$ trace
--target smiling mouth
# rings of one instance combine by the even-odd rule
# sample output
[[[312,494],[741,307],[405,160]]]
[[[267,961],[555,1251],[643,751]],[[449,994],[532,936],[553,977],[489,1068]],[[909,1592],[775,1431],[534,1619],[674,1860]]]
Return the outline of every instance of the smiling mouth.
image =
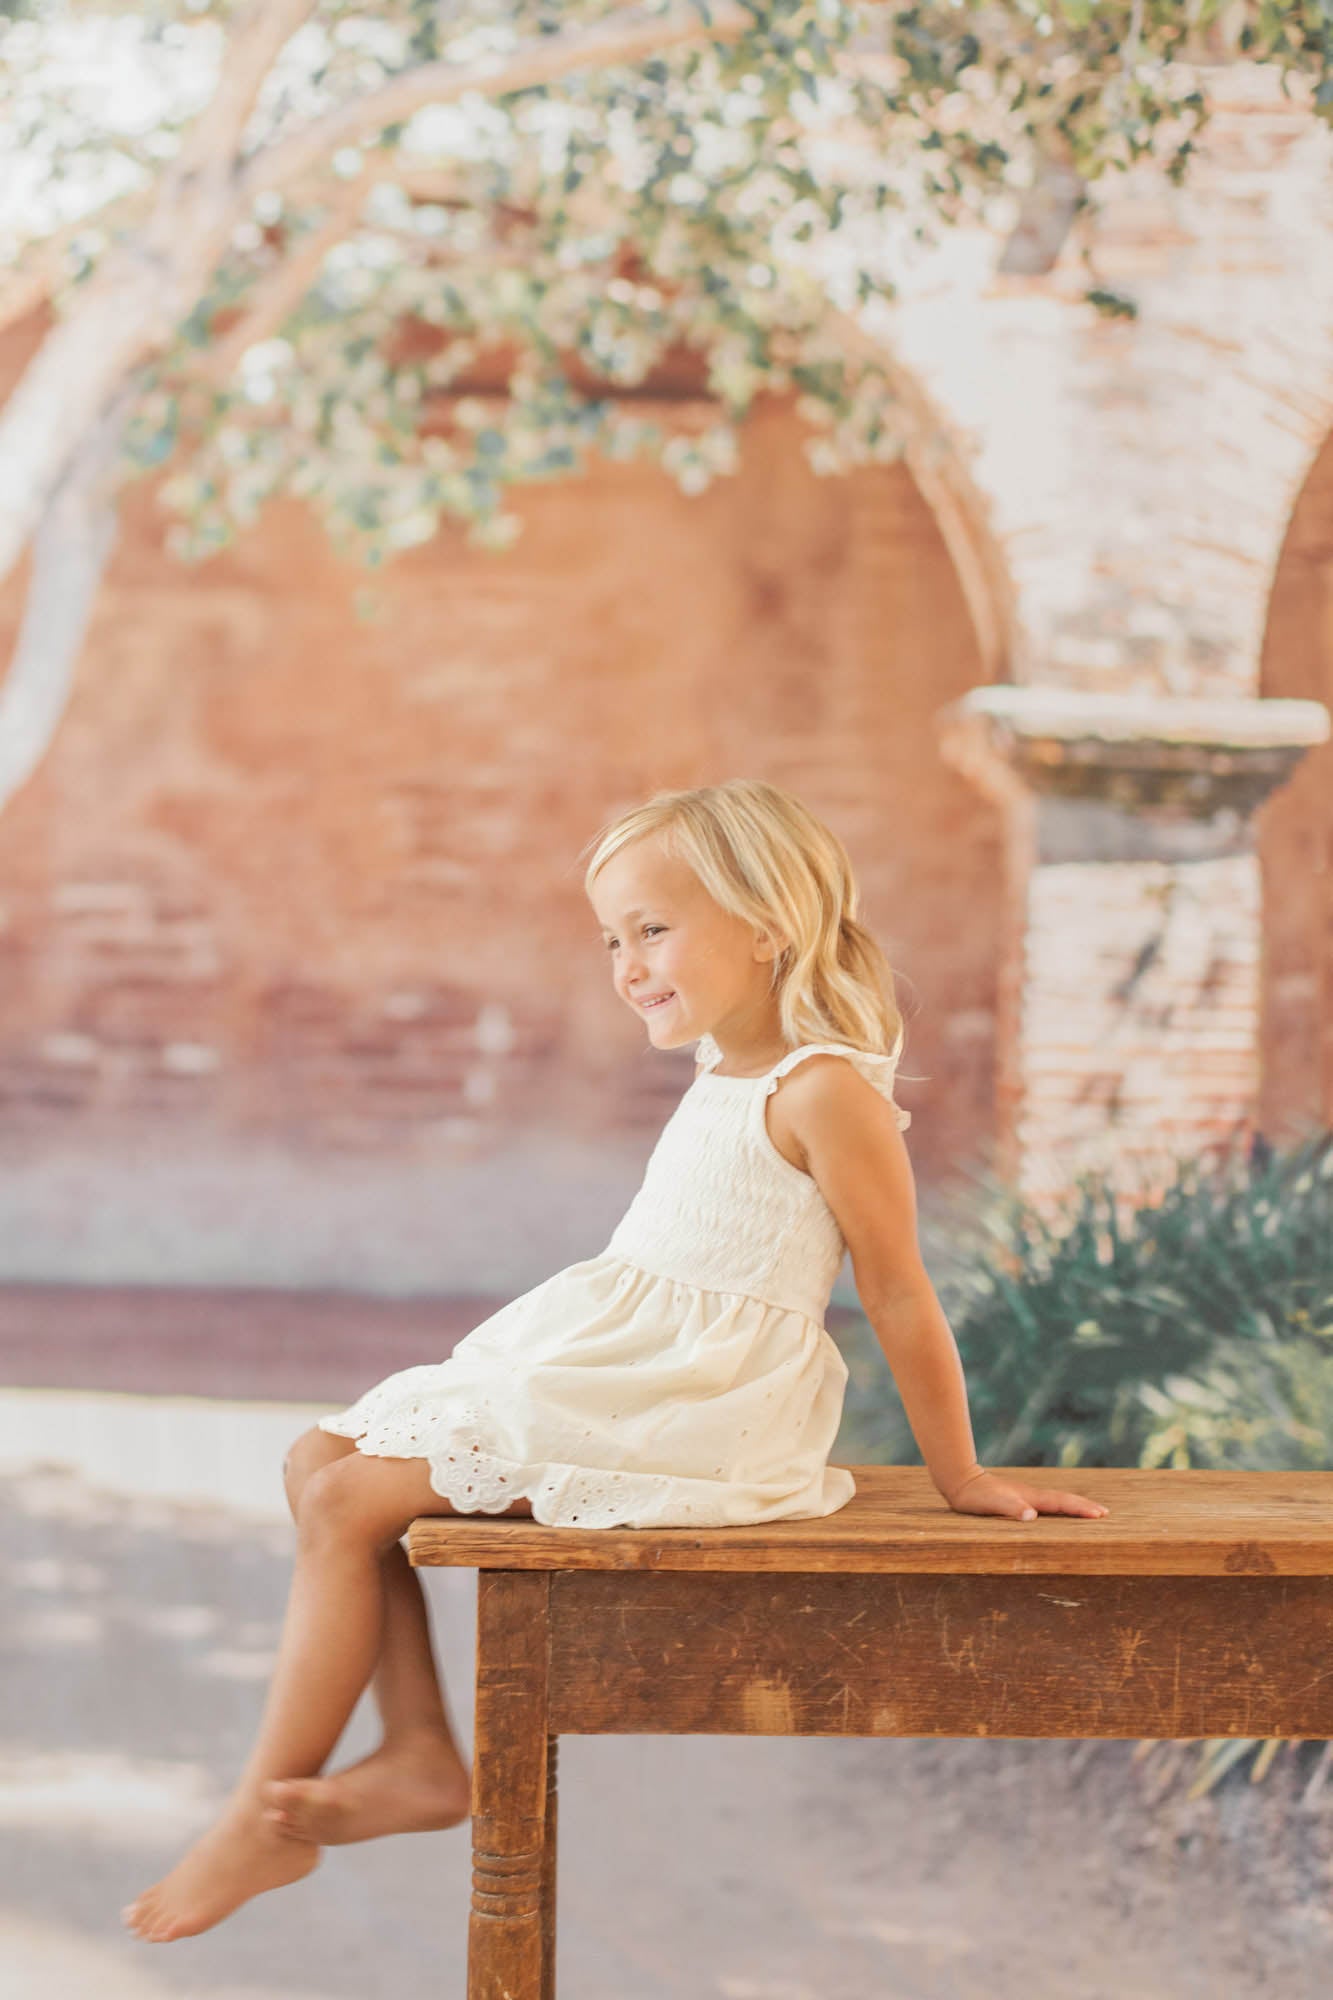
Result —
[[[639,1004],[642,1012],[656,1011],[675,997],[674,992],[663,996],[658,996],[655,1000]]]

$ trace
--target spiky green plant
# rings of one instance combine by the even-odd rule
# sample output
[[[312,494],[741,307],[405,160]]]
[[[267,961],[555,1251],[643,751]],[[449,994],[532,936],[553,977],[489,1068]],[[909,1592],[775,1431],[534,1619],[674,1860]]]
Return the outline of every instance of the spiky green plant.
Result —
[[[925,1254],[963,1357],[979,1455],[984,1462],[1014,1465],[1123,1465],[1257,1469],[1326,1469],[1333,1465],[1333,1132],[1320,1132],[1281,1153],[1258,1135],[1247,1152],[1178,1161],[1172,1182],[1157,1198],[1129,1203],[1111,1173],[1085,1173],[1053,1217],[988,1175],[973,1175],[970,1209],[947,1215],[950,1255],[936,1263],[924,1225]],[[839,1336],[851,1372],[838,1456],[869,1463],[921,1462],[872,1328],[860,1315]],[[1285,1739],[1220,1738],[1203,1742],[1190,1791],[1196,1797],[1252,1756],[1252,1779],[1265,1776]],[[1317,1768],[1321,1785],[1329,1766],[1328,1745]]]
[[[1177,1162],[1174,1179],[1159,1196],[1129,1207],[1110,1172],[1080,1175],[1055,1216],[992,1180],[977,1178],[978,1197],[951,1266],[935,1278],[966,1368],[975,1435],[982,1460],[1013,1465],[1157,1465],[1287,1469],[1327,1467],[1333,1429],[1333,1131],[1279,1153],[1258,1139],[1248,1153]],[[863,1321],[849,1330],[849,1427],[870,1462],[920,1462],[870,1327]]]

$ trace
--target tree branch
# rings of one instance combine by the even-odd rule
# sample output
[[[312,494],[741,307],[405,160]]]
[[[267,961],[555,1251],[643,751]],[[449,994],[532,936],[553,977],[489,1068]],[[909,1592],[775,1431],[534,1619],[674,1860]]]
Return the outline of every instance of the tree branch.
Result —
[[[32,361],[0,415],[0,579],[8,573],[90,426],[95,425],[130,376],[163,349],[182,320],[203,295],[235,225],[244,218],[257,191],[310,170],[337,145],[428,104],[475,93],[496,95],[546,82],[577,68],[637,60],[666,47],[738,37],[753,20],[742,6],[722,0],[712,24],[686,4],[660,16],[632,10],[594,27],[533,38],[500,66],[429,64],[396,79],[258,154],[238,171],[233,151],[274,57],[308,11],[313,0],[256,0],[231,30],[217,101],[192,130],[183,154],[167,173],[145,229],[114,247]],[[221,156],[210,160],[205,143],[206,130]]]
[[[258,192],[287,184],[342,147],[362,143],[425,106],[453,102],[470,93],[492,98],[547,84],[576,69],[636,62],[667,48],[736,40],[754,24],[754,16],[731,0],[719,0],[711,24],[690,4],[656,15],[635,7],[593,25],[530,38],[499,64],[433,62],[405,72],[253,154],[236,177],[237,205],[244,210]]]
[[[46,237],[35,239],[21,252],[0,290],[0,333],[51,299],[61,280],[65,255],[73,241],[81,234],[93,228],[104,229],[120,218],[146,212],[154,191],[150,188],[139,188],[115,198],[101,208],[67,223]]]
[[[169,250],[172,225],[179,222],[178,203],[205,190],[234,181],[241,140],[263,86],[282,48],[311,12],[315,0],[253,0],[226,30],[226,55],[213,96],[187,132],[179,154],[165,171],[145,237],[151,255]]]
[[[270,336],[296,308],[315,281],[330,250],[346,236],[355,223],[374,177],[361,178],[341,188],[327,218],[260,284],[241,318],[208,350],[190,379],[217,389],[229,379],[247,349]]]
[[[1085,184],[1081,176],[1071,167],[1055,159],[1046,158],[1038,161],[1033,182],[1022,196],[1016,221],[997,261],[996,270],[1001,274],[1042,275],[1053,269],[1084,197]]]

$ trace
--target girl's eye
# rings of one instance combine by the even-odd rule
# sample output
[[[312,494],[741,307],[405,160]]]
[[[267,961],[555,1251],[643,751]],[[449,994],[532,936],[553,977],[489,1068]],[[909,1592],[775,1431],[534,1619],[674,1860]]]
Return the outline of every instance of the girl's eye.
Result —
[[[618,940],[613,938],[606,941],[606,949],[609,951],[615,950]],[[648,925],[643,927],[645,932],[662,930],[666,927],[659,925]]]

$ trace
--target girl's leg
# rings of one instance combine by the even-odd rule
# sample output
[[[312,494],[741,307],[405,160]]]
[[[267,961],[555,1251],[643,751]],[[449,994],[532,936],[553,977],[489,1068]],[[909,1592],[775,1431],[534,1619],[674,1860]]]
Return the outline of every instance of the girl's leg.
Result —
[[[166,1941],[208,1929],[253,1894],[295,1879],[317,1865],[318,1847],[285,1837],[263,1818],[263,1786],[271,1780],[314,1776],[330,1755],[375,1667],[384,1633],[386,1588],[382,1560],[415,1517],[453,1511],[431,1486],[425,1461],[374,1457],[355,1451],[313,1473],[305,1486],[298,1519],[295,1569],[275,1667],[256,1741],[223,1814],[170,1874],[125,1909],[126,1925],[151,1941]]]
[[[388,1722],[390,1708],[381,1695],[380,1706],[387,1723],[381,1744],[358,1761],[327,1775],[269,1780],[260,1788],[267,1819],[284,1836],[303,1843],[342,1844],[402,1832],[446,1829],[466,1820],[470,1812],[471,1772],[463,1761],[446,1713]],[[385,1637],[373,1682],[378,1691],[397,1668],[410,1668],[419,1650],[422,1630],[416,1619],[425,1612],[420,1585],[401,1547],[396,1547],[384,1558],[385,1598]],[[393,1633],[409,1639],[411,1649],[394,1643]]]
[[[329,1776],[268,1781],[263,1792],[267,1816],[284,1834],[321,1844],[339,1844],[398,1832],[444,1829],[469,1816],[471,1781],[454,1733],[433,1653],[428,1608],[421,1582],[398,1542],[384,1556],[385,1608],[382,1648],[374,1670],[373,1687],[383,1726],[383,1742],[366,1757]],[[306,1483],[314,1472],[357,1449],[351,1440],[313,1428],[296,1440],[284,1465],[284,1482],[294,1518]],[[531,1513],[529,1501],[509,1510]]]

